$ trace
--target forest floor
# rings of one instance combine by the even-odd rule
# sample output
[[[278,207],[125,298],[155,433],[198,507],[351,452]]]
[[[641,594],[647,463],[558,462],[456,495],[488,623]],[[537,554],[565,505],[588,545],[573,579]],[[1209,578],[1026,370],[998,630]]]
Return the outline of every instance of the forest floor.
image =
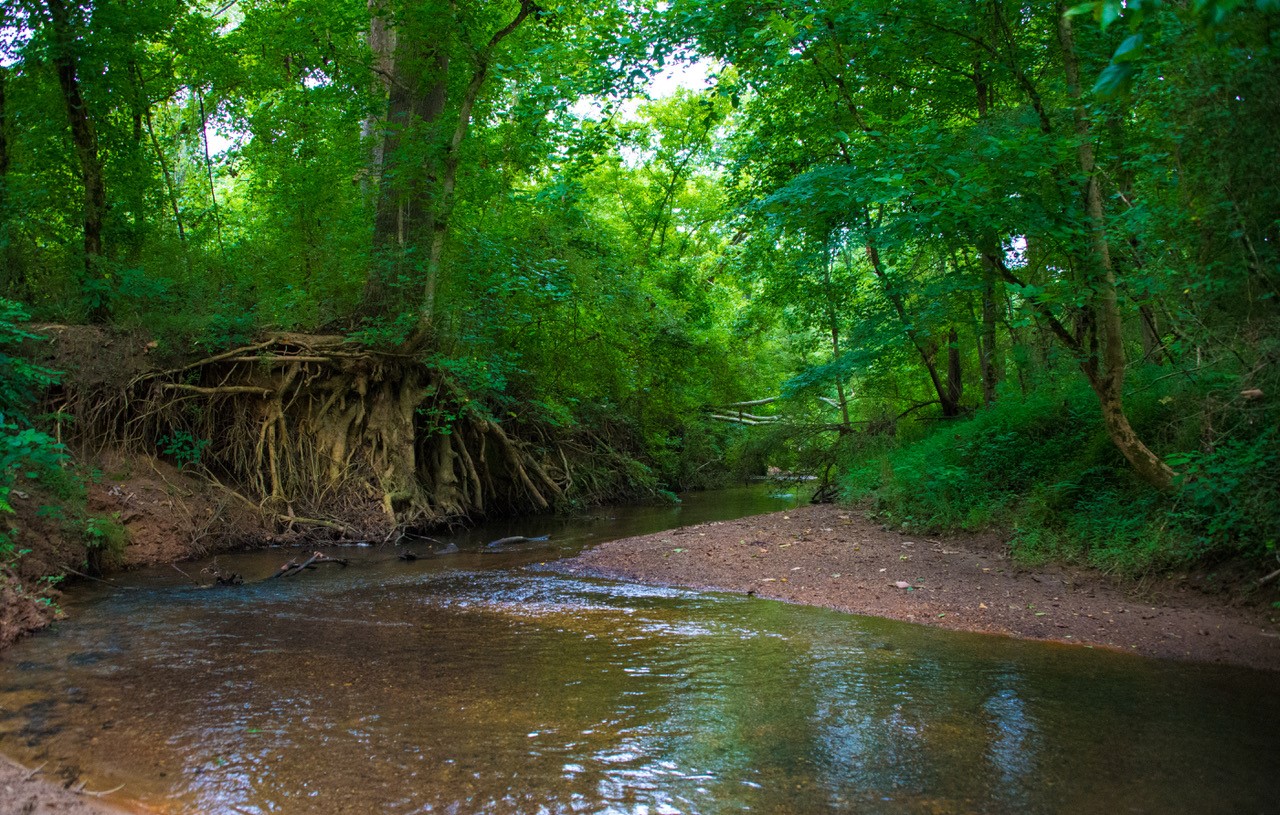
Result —
[[[1155,657],[1280,670],[1280,610],[1272,606],[1274,592],[1245,604],[1234,591],[1216,588],[1222,578],[1210,572],[1148,579],[1141,582],[1117,580],[1094,570],[1061,565],[1021,565],[1010,558],[1005,539],[996,533],[941,537],[889,532],[850,507],[826,504],[725,522],[715,522],[606,543],[551,567],[558,571],[663,585],[746,593],[761,597],[947,628],[1108,648]]]

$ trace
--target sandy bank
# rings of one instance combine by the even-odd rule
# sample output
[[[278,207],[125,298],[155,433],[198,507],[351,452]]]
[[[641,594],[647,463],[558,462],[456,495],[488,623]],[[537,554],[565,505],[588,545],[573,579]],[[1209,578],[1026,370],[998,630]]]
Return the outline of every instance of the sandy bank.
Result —
[[[940,538],[888,532],[845,506],[816,506],[727,522],[717,522],[606,543],[552,567],[560,571],[675,586],[728,591],[947,628],[1107,647],[1155,657],[1232,664],[1280,671],[1280,612],[1265,606],[1232,607],[1224,595],[1210,596],[1178,579],[1163,579],[1136,587],[1090,570],[1058,566],[1020,567],[1009,559],[1002,541],[994,534]]]

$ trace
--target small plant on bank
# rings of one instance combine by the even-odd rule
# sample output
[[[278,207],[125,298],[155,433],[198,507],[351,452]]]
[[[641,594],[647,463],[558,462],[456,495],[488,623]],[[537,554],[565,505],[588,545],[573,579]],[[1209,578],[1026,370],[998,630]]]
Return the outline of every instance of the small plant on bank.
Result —
[[[186,430],[178,429],[167,435],[161,437],[158,441],[158,448],[162,454],[173,459],[177,462],[179,470],[183,470],[189,465],[198,465],[203,453],[210,443],[209,439],[198,438]]]
[[[118,563],[122,557],[127,543],[127,533],[120,521],[120,514],[116,512],[109,517],[89,516],[81,522],[81,530],[86,550],[85,567],[92,573],[101,573],[105,567]]]

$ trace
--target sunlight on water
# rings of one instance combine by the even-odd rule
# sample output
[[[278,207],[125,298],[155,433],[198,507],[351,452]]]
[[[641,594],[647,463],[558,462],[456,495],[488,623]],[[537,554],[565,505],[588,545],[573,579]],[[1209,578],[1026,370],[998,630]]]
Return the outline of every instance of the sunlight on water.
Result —
[[[405,564],[376,547],[344,569],[228,589],[187,588],[159,573],[137,575],[133,589],[88,594],[77,603],[75,621],[17,646],[0,671],[0,748],[20,759],[82,773],[97,788],[126,783],[125,793],[156,811],[175,813],[650,813],[1258,812],[1274,808],[1275,757],[1280,754],[1280,699],[1273,676],[1240,670],[1177,665],[1087,650],[947,632],[746,598],[586,580],[539,572],[532,557],[508,559],[469,554]],[[269,572],[285,553],[232,560],[239,569]]]

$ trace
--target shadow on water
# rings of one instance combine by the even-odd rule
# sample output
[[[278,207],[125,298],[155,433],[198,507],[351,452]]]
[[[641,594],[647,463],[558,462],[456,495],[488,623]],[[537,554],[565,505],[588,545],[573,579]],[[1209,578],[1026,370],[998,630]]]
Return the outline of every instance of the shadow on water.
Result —
[[[379,547],[359,551],[351,567],[234,588],[201,590],[180,585],[162,571],[135,576],[132,591],[92,592],[78,599],[75,620],[18,646],[0,671],[0,748],[24,760],[78,766],[99,786],[127,783],[126,793],[156,810],[177,813],[459,813],[988,812],[1275,812],[1275,757],[1280,754],[1280,697],[1273,674],[1159,662],[1102,652],[949,632],[748,598],[580,579],[521,568],[611,537],[769,509],[756,492],[688,502],[681,510],[645,508],[578,523],[541,519],[459,535],[459,555],[404,564]],[[512,534],[552,534],[555,548],[542,553],[480,554],[479,543]],[[239,571],[269,573],[289,552],[222,558]]]

